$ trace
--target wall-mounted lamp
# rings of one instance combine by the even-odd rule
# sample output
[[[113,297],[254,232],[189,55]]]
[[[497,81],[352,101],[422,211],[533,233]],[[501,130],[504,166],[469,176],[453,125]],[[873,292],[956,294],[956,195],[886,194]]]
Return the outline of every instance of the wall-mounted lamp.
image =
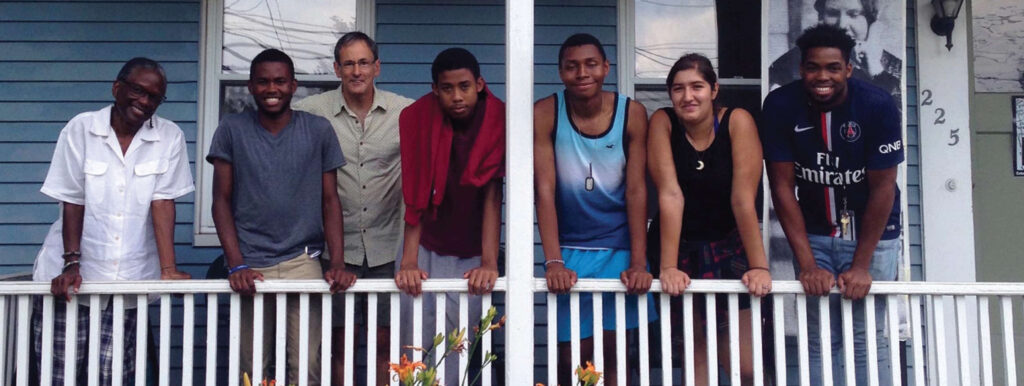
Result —
[[[935,10],[935,15],[931,20],[930,26],[933,32],[940,36],[946,36],[946,46],[947,50],[951,50],[952,46],[952,33],[956,19],[965,0],[932,0],[932,4]]]

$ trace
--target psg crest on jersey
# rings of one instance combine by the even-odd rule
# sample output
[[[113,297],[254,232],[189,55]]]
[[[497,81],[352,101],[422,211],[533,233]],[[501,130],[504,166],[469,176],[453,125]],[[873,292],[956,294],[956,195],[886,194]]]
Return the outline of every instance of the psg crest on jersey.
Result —
[[[840,136],[848,142],[853,142],[857,141],[860,137],[862,132],[861,127],[854,121],[849,121],[840,126]]]

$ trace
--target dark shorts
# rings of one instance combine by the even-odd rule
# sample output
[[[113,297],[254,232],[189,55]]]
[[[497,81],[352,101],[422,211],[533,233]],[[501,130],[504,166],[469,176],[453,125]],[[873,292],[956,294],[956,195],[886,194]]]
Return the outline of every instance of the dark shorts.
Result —
[[[363,265],[346,264],[346,269],[361,279],[389,279],[394,280],[395,274],[395,266],[394,262],[375,267],[369,267],[364,259]],[[390,327],[390,294],[382,293],[377,295],[377,316],[376,325],[380,327]],[[342,291],[333,295],[332,317],[334,328],[344,327],[345,323],[345,300],[346,292]],[[366,326],[368,320],[367,311],[367,293],[355,293],[355,324]]]

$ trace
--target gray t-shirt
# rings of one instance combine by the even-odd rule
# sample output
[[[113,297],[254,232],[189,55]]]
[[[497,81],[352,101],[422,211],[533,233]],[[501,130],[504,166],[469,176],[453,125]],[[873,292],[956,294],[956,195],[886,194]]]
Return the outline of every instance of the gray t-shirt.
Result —
[[[293,111],[291,122],[275,136],[260,126],[256,112],[246,111],[241,113],[228,115],[222,120],[213,137],[207,160],[222,159],[232,164],[233,176],[232,209],[241,252],[245,263],[253,267],[269,267],[299,255],[307,248],[318,251],[323,249],[322,183],[323,173],[332,172],[346,163],[335,133],[330,123],[324,118],[300,111]]]

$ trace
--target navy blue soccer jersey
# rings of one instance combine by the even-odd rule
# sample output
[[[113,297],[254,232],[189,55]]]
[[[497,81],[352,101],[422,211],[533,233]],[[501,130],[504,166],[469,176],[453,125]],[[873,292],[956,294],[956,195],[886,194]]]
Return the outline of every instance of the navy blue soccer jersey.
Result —
[[[848,96],[845,102],[829,111],[822,112],[811,108],[802,81],[798,80],[772,91],[764,101],[763,120],[760,126],[765,159],[770,162],[793,162],[798,199],[808,233],[836,237],[842,237],[840,219],[843,211],[852,211],[853,221],[850,231],[855,240],[868,197],[867,170],[881,170],[896,166],[904,160],[901,115],[890,93],[863,81],[851,78],[848,82]],[[895,199],[882,236],[882,240],[897,238],[900,232],[900,193],[897,185]]]

